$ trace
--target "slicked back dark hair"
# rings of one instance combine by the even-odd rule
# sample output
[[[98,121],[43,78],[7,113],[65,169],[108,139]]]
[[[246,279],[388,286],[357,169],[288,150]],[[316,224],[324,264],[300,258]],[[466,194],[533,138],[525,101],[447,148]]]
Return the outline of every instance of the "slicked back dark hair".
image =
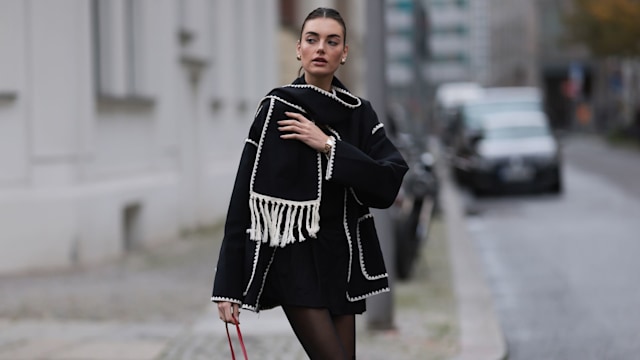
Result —
[[[343,29],[344,37],[343,44],[346,44],[346,40],[347,32],[346,25],[343,18],[337,10],[331,8],[327,8],[319,7],[314,10],[308,14],[303,23],[300,32],[300,40],[302,37],[302,32],[308,20],[319,18],[328,18],[336,20],[340,24]]]

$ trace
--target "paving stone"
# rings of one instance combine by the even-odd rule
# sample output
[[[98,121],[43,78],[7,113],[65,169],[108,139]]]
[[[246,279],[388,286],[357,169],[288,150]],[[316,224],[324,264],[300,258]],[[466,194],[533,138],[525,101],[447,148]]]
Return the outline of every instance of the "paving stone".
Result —
[[[62,350],[72,345],[72,341],[60,339],[49,339],[44,338],[40,339],[34,339],[18,341],[12,344],[0,348],[0,360],[23,360],[44,359],[48,359],[51,354]]]
[[[165,342],[151,341],[132,341],[128,342],[118,341],[94,341],[78,345],[64,351],[57,352],[47,359],[50,360],[148,360],[152,360],[158,358],[167,344]]]

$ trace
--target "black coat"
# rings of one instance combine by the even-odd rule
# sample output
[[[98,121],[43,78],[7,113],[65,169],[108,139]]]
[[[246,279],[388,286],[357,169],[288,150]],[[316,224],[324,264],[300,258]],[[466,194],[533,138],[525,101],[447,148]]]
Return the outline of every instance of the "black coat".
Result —
[[[388,277],[373,220],[368,207],[385,208],[391,206],[394,201],[408,167],[401,155],[389,139],[369,102],[351,95],[345,91],[332,94],[306,84],[300,77],[288,88],[274,89],[261,103],[245,143],[227,215],[223,242],[220,251],[213,289],[212,301],[228,301],[240,304],[245,308],[256,311],[270,306],[259,302],[275,249],[267,243],[250,239],[247,230],[251,228],[251,213],[249,207],[249,194],[254,166],[259,150],[264,151],[259,146],[265,125],[287,117],[284,112],[306,110],[306,116],[316,121],[319,113],[328,113],[329,120],[339,118],[343,111],[347,112],[346,120],[332,121],[322,128],[338,139],[329,156],[322,156],[324,181],[337,183],[344,187],[343,197],[342,206],[333,210],[343,215],[351,267],[349,274],[346,297],[350,301],[357,301],[378,293],[389,291]],[[318,108],[307,102],[315,96],[328,97],[331,103],[343,104],[330,109],[325,105]],[[312,95],[297,96],[297,91],[311,90]],[[345,88],[334,78],[334,84],[339,90]],[[345,103],[337,98],[346,99],[349,109],[342,110]],[[299,142],[299,146],[307,146]],[[305,241],[315,241],[311,238]]]

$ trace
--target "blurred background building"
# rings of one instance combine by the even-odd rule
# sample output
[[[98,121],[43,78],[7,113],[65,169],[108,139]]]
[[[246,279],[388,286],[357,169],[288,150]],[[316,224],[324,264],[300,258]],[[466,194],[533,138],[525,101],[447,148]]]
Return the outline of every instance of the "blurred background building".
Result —
[[[488,81],[489,71],[489,7],[488,0],[427,0],[426,5],[428,10],[430,29],[429,43],[431,51],[430,60],[428,67],[429,81],[433,84],[456,81],[475,81],[483,84]]]
[[[278,17],[276,0],[209,1],[205,0],[81,0],[37,1],[5,0],[0,3],[0,205],[0,273],[103,261],[140,247],[177,238],[179,233],[216,222],[225,212],[242,145],[258,100],[278,82],[277,43]]]

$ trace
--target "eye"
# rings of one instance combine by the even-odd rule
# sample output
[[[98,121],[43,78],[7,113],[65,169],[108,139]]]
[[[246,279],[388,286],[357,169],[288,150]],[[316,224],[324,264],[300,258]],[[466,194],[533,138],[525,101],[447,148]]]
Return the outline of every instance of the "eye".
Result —
[[[314,38],[307,38],[306,41],[307,43],[311,44],[315,42],[317,40]]]
[[[339,43],[338,42],[334,40],[330,40],[328,43],[330,44],[328,45],[335,46],[339,45]]]

